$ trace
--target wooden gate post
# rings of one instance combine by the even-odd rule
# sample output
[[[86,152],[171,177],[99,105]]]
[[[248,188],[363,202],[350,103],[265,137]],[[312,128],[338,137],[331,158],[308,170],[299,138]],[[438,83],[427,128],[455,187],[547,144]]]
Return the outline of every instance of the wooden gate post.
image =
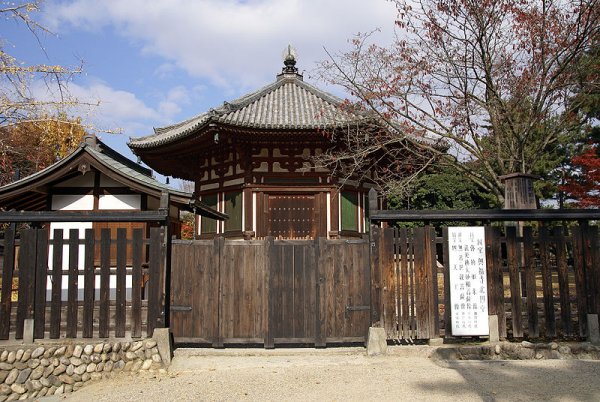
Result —
[[[150,231],[149,264],[148,306],[147,316],[147,332],[146,336],[151,337],[155,327],[160,327],[161,306],[162,306],[160,287],[161,265],[160,261],[161,253],[161,235],[160,228],[152,227]],[[103,228],[101,235],[102,248],[107,250],[110,240]],[[107,316],[101,321],[99,335],[102,336],[107,336],[106,324]],[[107,264],[104,262],[106,253],[102,251],[102,275],[104,278],[104,272]],[[105,299],[101,291],[101,303]],[[107,314],[101,311],[102,315]]]
[[[432,316],[430,325],[432,333],[431,338],[440,338],[439,317],[439,304],[438,281],[437,253],[436,244],[436,232],[434,226],[426,226],[427,243],[429,248],[429,252],[428,256],[429,260],[429,266],[431,270],[431,302],[430,311]]]
[[[381,311],[380,307],[382,302],[381,297],[381,273],[379,257],[380,257],[380,241],[381,231],[380,227],[376,224],[369,222],[370,226],[369,237],[370,273],[370,286],[371,320],[372,326],[380,320],[381,315]],[[373,216],[373,215],[377,209],[377,193],[375,189],[371,188],[368,193],[369,203],[369,216]]]
[[[0,305],[0,340],[9,340],[11,307],[11,301],[15,256],[14,237],[15,233],[12,227],[11,227],[5,231],[4,244],[4,257],[2,271],[2,281],[3,285],[1,290]]]
[[[600,256],[598,249],[598,228],[589,225],[587,221],[583,221],[580,226],[581,230],[581,240],[586,288],[587,310],[587,330],[585,335],[589,341],[595,344],[600,343],[600,328],[598,316],[599,312],[600,294],[600,273],[598,267]]]
[[[169,327],[170,311],[171,268],[171,232],[169,214],[170,216],[170,194],[167,192],[163,192],[160,199],[159,210],[165,214],[165,219],[162,223],[161,228],[161,234],[162,238],[160,262],[161,262],[161,279],[160,286],[162,295],[161,304],[161,318],[158,327],[164,328]]]
[[[584,234],[582,222],[579,222],[579,226],[572,227],[573,247],[573,262],[575,274],[576,295],[577,303],[577,312],[579,324],[579,336],[586,337],[588,333],[588,325],[587,321],[588,317],[587,289],[586,282],[586,271],[584,254],[585,254],[583,238]]]
[[[379,253],[379,262],[381,294],[381,323],[385,330],[387,338],[397,338],[397,332],[396,299],[397,293],[396,284],[397,276],[395,271],[394,256],[394,228],[380,228],[379,245],[379,249],[375,251]]]
[[[377,225],[372,224],[370,228],[370,243],[369,247],[370,253],[370,284],[371,292],[370,296],[371,308],[371,319],[373,326],[378,326],[374,324],[381,324],[381,307],[382,303],[381,280],[380,254],[381,230]]]

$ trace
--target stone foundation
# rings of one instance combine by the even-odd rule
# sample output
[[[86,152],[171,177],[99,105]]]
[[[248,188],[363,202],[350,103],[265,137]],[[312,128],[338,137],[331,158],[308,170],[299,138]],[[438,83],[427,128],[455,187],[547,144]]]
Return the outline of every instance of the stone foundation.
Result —
[[[446,360],[517,360],[540,359],[571,359],[600,360],[600,347],[587,343],[558,343],[554,342],[546,343],[535,343],[524,341],[520,343],[503,342],[501,343],[476,346],[472,345],[441,347],[432,352],[431,357],[435,359]]]
[[[124,372],[154,371],[164,372],[164,366],[155,340],[147,339],[133,342],[104,342],[92,344],[46,345],[26,348],[12,348],[0,349],[0,402],[18,400],[67,393],[77,390],[91,381],[113,377],[115,373]]]

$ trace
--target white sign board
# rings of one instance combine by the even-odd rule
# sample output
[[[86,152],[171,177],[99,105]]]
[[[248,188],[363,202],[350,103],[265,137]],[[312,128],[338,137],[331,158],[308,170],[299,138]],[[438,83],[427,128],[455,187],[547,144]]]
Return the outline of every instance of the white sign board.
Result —
[[[486,269],[485,240],[485,234],[484,227],[448,227],[448,245],[449,255],[451,314],[452,320],[452,335],[458,336],[465,335],[475,336],[480,335],[489,335],[488,312],[488,295]]]

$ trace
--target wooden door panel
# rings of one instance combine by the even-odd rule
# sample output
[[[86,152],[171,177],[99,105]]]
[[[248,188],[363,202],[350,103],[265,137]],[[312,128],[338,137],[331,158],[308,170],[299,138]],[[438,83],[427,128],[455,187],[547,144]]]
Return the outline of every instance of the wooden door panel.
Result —
[[[308,195],[294,194],[292,195],[268,195],[267,202],[267,235],[285,239],[314,238],[316,235],[317,223],[315,217],[315,211],[316,197],[314,194]]]

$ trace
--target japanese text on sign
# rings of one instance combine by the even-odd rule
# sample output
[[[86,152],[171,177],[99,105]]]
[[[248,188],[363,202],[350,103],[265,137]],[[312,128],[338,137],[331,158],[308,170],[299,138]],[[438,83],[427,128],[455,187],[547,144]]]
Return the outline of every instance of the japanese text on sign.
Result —
[[[485,236],[484,227],[448,227],[448,241],[449,257],[452,334],[457,336],[464,335],[489,335],[488,314],[488,295],[486,269],[485,242]]]

